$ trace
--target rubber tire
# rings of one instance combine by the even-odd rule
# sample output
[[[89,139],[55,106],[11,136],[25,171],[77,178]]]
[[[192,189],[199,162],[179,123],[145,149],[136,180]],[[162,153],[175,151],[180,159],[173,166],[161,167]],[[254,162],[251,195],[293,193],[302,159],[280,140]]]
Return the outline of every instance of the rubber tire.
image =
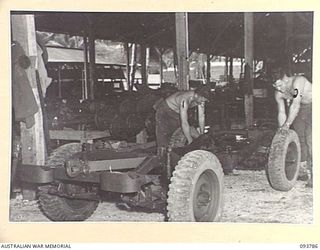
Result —
[[[48,192],[50,185],[40,186],[38,191],[39,206],[41,210],[50,220],[55,221],[81,221],[85,220],[91,216],[97,208],[98,204],[98,201],[80,200],[70,199],[50,194]],[[51,168],[64,167],[64,162],[74,154],[81,151],[81,143],[70,143],[61,146],[55,150],[53,152],[48,158],[46,165]]]
[[[177,129],[176,129],[172,135],[170,140],[169,145],[172,148],[176,148],[185,146],[187,143],[187,139],[184,134],[181,127]],[[192,126],[190,126],[191,137],[196,138],[199,136],[199,132]]]
[[[272,188],[279,191],[287,191],[291,190],[294,186],[296,182],[299,172],[300,163],[301,155],[300,144],[298,136],[295,131],[291,130],[286,131],[282,131],[278,130],[274,137],[272,141],[268,158],[268,162],[266,172],[267,178]],[[286,158],[289,145],[293,145],[296,150],[294,155],[296,159],[294,165],[288,169],[292,171],[286,173]]]
[[[224,183],[223,179],[224,177],[223,170],[217,157],[210,152],[202,150],[196,150],[186,154],[178,163],[173,173],[169,187],[167,204],[168,218],[169,221],[178,222],[211,221],[219,221],[221,217],[223,205]],[[208,209],[212,212],[207,216],[200,218],[196,218],[194,210],[194,198],[197,182],[201,179],[200,177],[205,173],[209,173],[214,179],[212,188],[214,189],[216,199],[212,199],[212,209]]]

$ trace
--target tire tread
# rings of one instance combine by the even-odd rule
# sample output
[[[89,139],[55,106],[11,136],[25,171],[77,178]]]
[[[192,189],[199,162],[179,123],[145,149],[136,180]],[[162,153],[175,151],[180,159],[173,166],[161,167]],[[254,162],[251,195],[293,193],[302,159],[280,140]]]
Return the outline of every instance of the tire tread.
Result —
[[[168,204],[167,208],[169,221],[182,221],[180,222],[194,221],[194,218],[190,218],[190,211],[191,209],[189,201],[191,199],[190,194],[194,184],[193,182],[193,178],[197,173],[201,167],[201,165],[204,161],[209,160],[213,162],[212,166],[220,181],[223,182],[223,171],[221,167],[220,163],[216,156],[211,153],[207,151],[201,150],[197,150],[191,152],[187,154],[179,161],[171,178],[171,182],[169,185],[168,200]],[[218,208],[219,213],[215,216],[215,220],[219,219],[221,215],[221,208]],[[222,208],[222,203],[218,205]]]

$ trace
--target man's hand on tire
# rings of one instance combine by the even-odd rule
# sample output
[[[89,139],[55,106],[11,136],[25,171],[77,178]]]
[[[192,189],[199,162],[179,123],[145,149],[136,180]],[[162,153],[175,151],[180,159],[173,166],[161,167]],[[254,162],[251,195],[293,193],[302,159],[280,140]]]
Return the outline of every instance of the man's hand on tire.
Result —
[[[281,131],[288,131],[290,128],[290,124],[286,123],[285,123],[278,129]]]
[[[192,137],[188,139],[187,138],[188,144],[189,145],[192,143],[193,139]]]

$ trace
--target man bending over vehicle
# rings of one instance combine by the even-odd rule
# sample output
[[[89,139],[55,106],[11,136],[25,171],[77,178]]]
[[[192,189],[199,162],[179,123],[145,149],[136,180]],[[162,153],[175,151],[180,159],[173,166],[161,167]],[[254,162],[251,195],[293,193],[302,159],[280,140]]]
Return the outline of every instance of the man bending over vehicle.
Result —
[[[157,142],[158,152],[164,152],[168,146],[172,135],[177,128],[181,127],[183,132],[186,138],[189,145],[193,140],[192,132],[188,120],[188,109],[199,105],[203,112],[204,108],[204,103],[209,100],[210,92],[210,88],[206,86],[202,86],[194,90],[183,91],[179,91],[166,98],[159,101],[153,106],[156,111],[156,138]],[[200,133],[202,134],[204,131],[204,119],[199,120]]]

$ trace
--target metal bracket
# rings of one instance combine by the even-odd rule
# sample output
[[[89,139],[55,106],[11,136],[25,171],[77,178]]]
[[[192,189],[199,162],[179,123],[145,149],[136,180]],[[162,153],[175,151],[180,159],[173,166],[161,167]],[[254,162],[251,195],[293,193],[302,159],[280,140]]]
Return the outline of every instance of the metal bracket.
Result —
[[[36,183],[43,184],[52,182],[54,180],[53,173],[53,169],[49,169],[39,165],[27,165],[23,164],[18,170],[18,175],[20,180],[23,181],[31,183]]]

